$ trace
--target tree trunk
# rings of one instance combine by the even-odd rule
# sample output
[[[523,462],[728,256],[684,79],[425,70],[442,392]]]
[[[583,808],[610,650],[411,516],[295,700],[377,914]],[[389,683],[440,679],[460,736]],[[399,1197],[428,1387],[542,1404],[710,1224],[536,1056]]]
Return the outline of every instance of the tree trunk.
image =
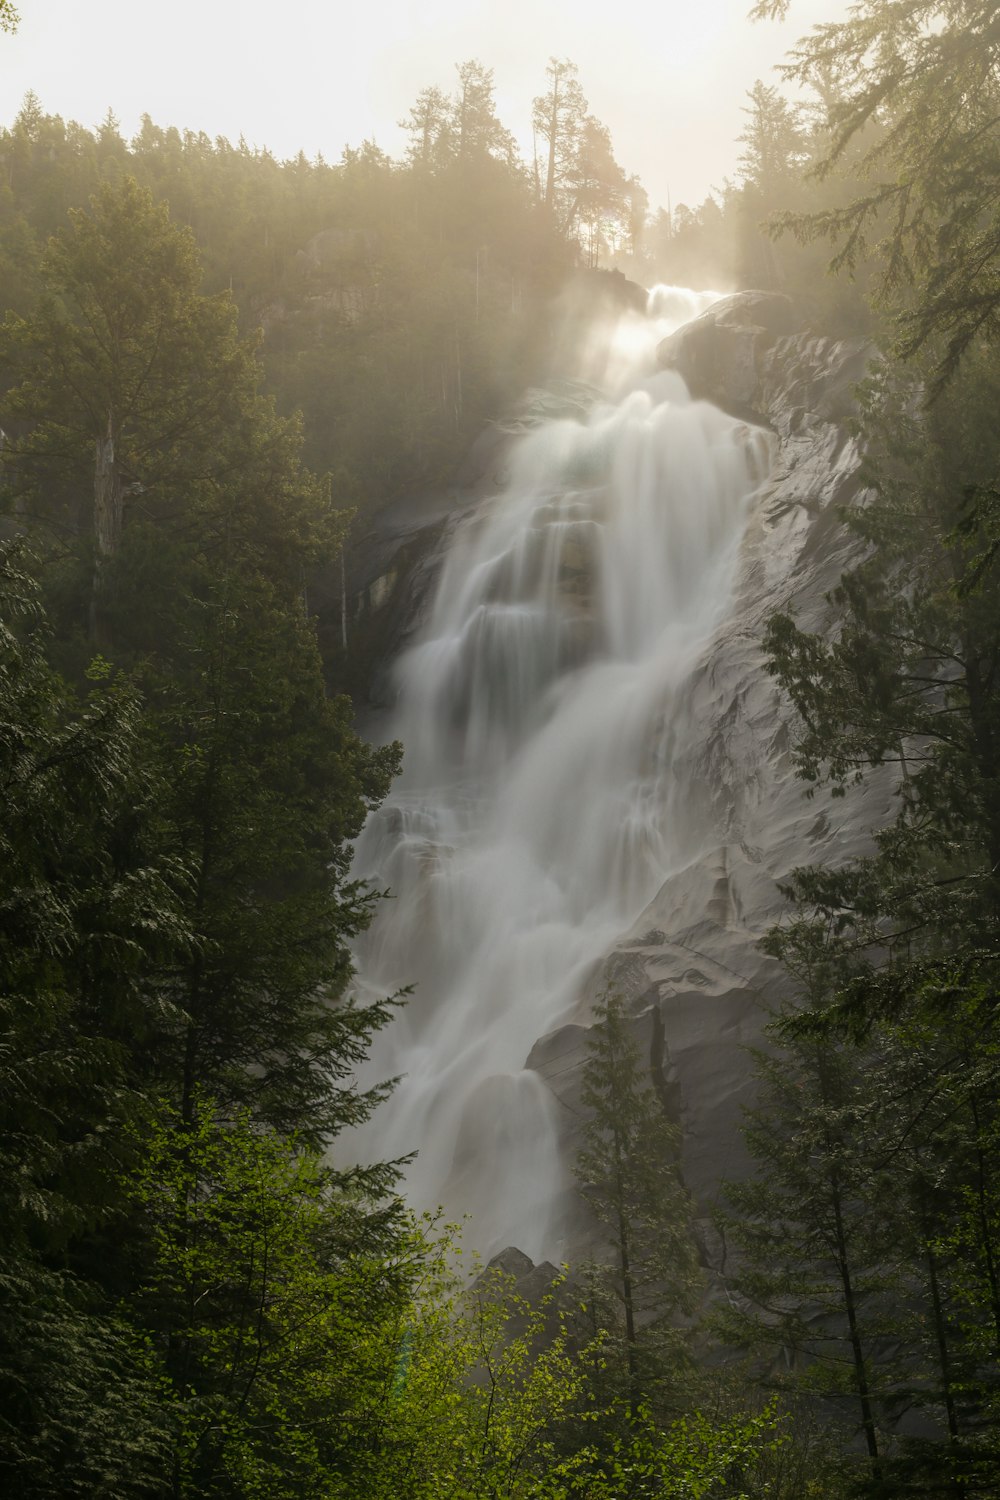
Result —
[[[124,498],[115,453],[112,416],[109,412],[106,435],[95,440],[94,515],[95,563],[91,598],[90,631],[92,644],[99,648],[110,646],[110,629],[107,610],[110,566],[119,549],[122,535]]]
[[[954,1395],[953,1380],[944,1312],[935,1256],[928,1226],[924,1224],[922,1228],[923,1247],[927,1269],[936,1349],[940,1373],[942,1398],[945,1411],[948,1439],[953,1461],[958,1464],[961,1446],[958,1416]],[[950,1489],[956,1500],[964,1500],[966,1491],[961,1479],[956,1472],[952,1477]]]
[[[554,200],[554,191],[557,135],[559,124],[559,81],[558,77],[554,80],[549,125],[549,144],[544,204],[547,209],[552,209]]]
[[[856,1392],[860,1406],[863,1432],[874,1475],[878,1476],[880,1455],[866,1363],[859,1327],[856,1300],[851,1273],[846,1232],[844,1226],[839,1184],[833,1180],[832,1205],[834,1211],[837,1267],[842,1286],[855,1381]]]
[[[638,1383],[637,1342],[635,1321],[633,1276],[631,1262],[630,1227],[625,1206],[627,1193],[623,1144],[616,1125],[614,1132],[614,1183],[620,1270],[626,1329],[626,1357],[629,1392],[629,1410],[633,1422],[638,1417],[640,1398]]]

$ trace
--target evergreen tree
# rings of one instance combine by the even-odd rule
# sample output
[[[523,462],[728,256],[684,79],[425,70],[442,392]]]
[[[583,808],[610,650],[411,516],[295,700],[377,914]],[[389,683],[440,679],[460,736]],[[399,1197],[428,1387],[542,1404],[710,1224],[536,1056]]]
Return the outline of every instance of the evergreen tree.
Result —
[[[457,65],[458,85],[452,110],[455,147],[459,161],[468,164],[494,157],[511,165],[516,161],[516,148],[512,135],[500,123],[495,110],[493,70],[485,68],[478,60],[473,59]]]
[[[535,165],[536,195],[547,211],[554,216],[561,191],[575,159],[580,128],[588,107],[577,77],[577,66],[569,60],[551,57],[546,68],[548,83],[547,92],[535,98],[532,109],[532,124],[535,135],[546,143],[544,189],[539,180],[537,156]]]
[[[411,141],[407,151],[407,158],[413,167],[427,172],[441,166],[450,158],[453,150],[453,137],[449,101],[441,88],[431,86],[419,93],[407,119],[399,122],[401,128],[410,133]]]
[[[986,354],[923,419],[906,393],[877,378],[873,390],[868,476],[877,494],[875,503],[851,513],[849,523],[871,546],[866,560],[845,577],[833,599],[844,617],[838,638],[831,642],[801,631],[787,615],[772,618],[766,640],[771,670],[791,697],[803,725],[796,749],[799,772],[814,788],[828,783],[834,795],[874,766],[894,771],[899,816],[876,836],[876,855],[839,871],[796,871],[791,888],[797,901],[854,953],[854,975],[840,995],[840,1013],[862,1028],[873,1013],[894,1014],[915,1000],[932,1008],[946,1006],[951,985],[970,995],[992,992],[997,949],[998,875],[1000,868],[1000,770],[998,766],[998,557],[991,549],[986,495],[991,494],[999,456],[992,413],[999,385],[996,358]]]
[[[766,234],[766,221],[772,213],[787,206],[793,195],[793,184],[806,159],[805,138],[795,112],[778,90],[758,80],[747,96],[749,104],[742,109],[748,120],[738,140],[744,147],[738,162],[744,185],[740,194],[740,210],[744,220],[744,234],[742,250],[743,275],[747,284],[771,288],[781,286],[784,278],[772,243]]]
[[[764,1362],[764,1381],[821,1395],[843,1421],[860,1434],[874,1480],[879,1481],[885,1454],[889,1376],[886,1366],[896,1328],[889,1291],[906,1279],[899,1266],[899,1227],[892,1214],[893,1197],[878,1178],[856,1062],[820,1042],[790,1040],[776,1058],[757,1057],[760,1099],[744,1133],[757,1165],[754,1178],[726,1189],[732,1211],[720,1217],[723,1232],[741,1259],[731,1282],[735,1297],[718,1322],[723,1341],[754,1351]]]
[[[273,1123],[307,1122],[319,1138],[335,1130],[352,1107],[349,1089],[339,1087],[386,1007],[365,1014],[334,1006],[349,970],[345,940],[367,921],[371,897],[346,879],[350,846],[369,806],[385,793],[397,751],[371,751],[352,734],[346,702],[327,698],[312,625],[302,613],[301,590],[306,568],[331,551],[338,529],[326,489],[300,467],[298,425],[279,419],[258,392],[259,372],[249,347],[239,340],[229,299],[201,298],[194,245],[133,182],[104,191],[49,253],[52,285],[78,312],[69,320],[54,297],[9,334],[16,354],[29,365],[7,402],[19,419],[20,435],[2,455],[23,520],[34,495],[45,531],[62,516],[96,449],[94,523],[98,569],[90,595],[103,631],[127,660],[142,657],[141,673],[160,760],[172,788],[167,813],[175,858],[191,873],[184,913],[192,938],[190,953],[159,977],[163,1022],[155,1041],[137,1037],[136,1064],[161,1080],[185,1112],[199,1085],[226,1102],[253,1101]]]
[[[145,1114],[147,1101],[128,1059],[133,1048],[145,1046],[160,1024],[151,979],[187,953],[191,938],[181,912],[188,873],[156,836],[164,788],[144,741],[138,695],[126,683],[109,681],[98,663],[86,699],[80,702],[45,662],[46,626],[21,542],[0,545],[0,776],[4,805],[0,850],[0,1475],[5,1495],[31,1497],[158,1494],[169,1433],[154,1364],[139,1335],[111,1311],[96,1290],[64,1268],[80,1241],[116,1211],[125,1137]]]
[[[897,317],[898,352],[907,358],[926,346],[938,349],[934,376],[938,383],[954,373],[963,354],[984,336],[995,339],[1000,330],[1000,295],[994,274],[1000,247],[1000,224],[995,191],[998,158],[997,65],[1000,49],[994,5],[988,0],[953,5],[937,0],[864,0],[844,19],[817,26],[798,45],[784,71],[789,78],[829,97],[829,144],[815,166],[821,176],[834,172],[853,146],[860,145],[859,169],[866,183],[845,205],[825,206],[817,212],[785,215],[784,223],[804,239],[830,236],[838,245],[833,267],[852,269],[871,250],[878,247],[877,296]],[[784,16],[790,0],[758,0],[754,16]]]
[[[200,494],[237,461],[231,443],[246,425],[247,394],[258,382],[251,351],[237,340],[232,308],[226,301],[199,296],[200,268],[192,236],[171,224],[166,210],[128,178],[120,187],[103,186],[87,211],[74,213],[71,228],[49,243],[43,270],[49,290],[34,316],[5,326],[2,356],[17,382],[4,401],[8,440],[2,457],[14,503],[25,517],[69,533],[82,532],[95,568],[89,601],[92,639],[108,646],[116,564],[121,550],[128,508],[175,518],[178,506],[189,512]]]
[[[636,1418],[644,1400],[660,1405],[675,1392],[686,1363],[686,1338],[675,1320],[680,1312],[690,1311],[698,1280],[695,1254],[690,1232],[691,1205],[677,1172],[678,1132],[667,1118],[662,1102],[639,1063],[638,1050],[621,997],[610,994],[596,1007],[583,1077],[582,1103],[589,1112],[584,1144],[575,1171],[586,1200],[601,1229],[608,1261],[597,1271],[593,1289],[594,1317],[601,1323],[616,1392]],[[611,1293],[611,1312],[607,1311],[601,1288]]]
[[[569,233],[578,223],[583,232],[586,263],[592,267],[599,265],[601,249],[612,236],[612,222],[617,225],[626,209],[626,177],[614,156],[609,130],[591,114],[581,122],[574,163],[568,175],[567,184],[572,196],[567,209],[565,225]]]
[[[86,468],[88,386],[61,391],[46,364],[108,377],[95,399],[127,390],[112,467],[130,438],[135,462],[145,462],[146,509],[124,516],[113,554],[115,649],[137,662],[131,682],[97,657],[82,706],[44,659],[45,633],[34,580],[4,552],[5,597],[19,613],[0,637],[0,745],[11,812],[0,839],[5,914],[0,941],[0,1123],[8,1205],[3,1296],[37,1288],[38,1315],[13,1318],[20,1344],[6,1346],[0,1381],[12,1397],[0,1457],[24,1493],[94,1493],[94,1465],[118,1475],[131,1452],[136,1476],[113,1493],[163,1492],[158,1458],[178,1415],[143,1351],[143,1329],[173,1349],[195,1339],[190,1327],[142,1312],[160,1277],[154,1206],[120,1186],[138,1152],[151,1165],[162,1142],[149,1118],[167,1118],[176,1156],[193,1173],[181,1220],[216,1192],[194,1149],[203,1135],[256,1147],[297,1131],[314,1150],[366,1116],[385,1090],[359,1091],[353,1074],[390,1004],[360,1009],[341,1000],[349,969],[345,939],[367,920],[372,894],[348,880],[349,839],[386,786],[397,752],[372,752],[353,735],[346,702],[327,698],[313,628],[302,607],[301,580],[323,537],[335,536],[324,489],[299,468],[296,429],[257,397],[250,352],[238,345],[230,315],[187,327],[198,308],[182,237],[129,184],[94,209],[107,241],[88,226],[65,248],[67,285],[79,271],[94,294],[93,322],[65,323],[53,306],[22,333],[34,365],[16,394],[23,439],[7,457],[26,525],[25,496],[46,497]],[[212,1328],[204,1381],[166,1364],[212,1432],[231,1425],[219,1392],[243,1381],[234,1423],[245,1472],[234,1478],[232,1455],[176,1468],[171,1493],[217,1493],[220,1464],[239,1494],[278,1493],[284,1478],[240,1425],[258,1388],[253,1430],[265,1429],[265,1407],[285,1445],[319,1443],[322,1424],[315,1403],[302,1405],[290,1363],[283,1382],[266,1381],[260,1341],[252,1368],[227,1355],[228,1323]],[[391,1266],[404,1237],[391,1164],[323,1171],[325,1254],[367,1276],[371,1303],[390,1305]],[[238,1193],[256,1225],[249,1258],[257,1265],[308,1217],[299,1198],[279,1192],[277,1167],[265,1210],[244,1181]],[[152,215],[165,283],[149,287],[148,308],[136,266],[114,267],[120,233]],[[66,1415],[92,1400],[94,1413],[75,1439],[40,1387],[65,1388],[44,1366],[73,1347]],[[205,366],[158,368],[158,356],[198,346]],[[108,1363],[123,1364],[121,1419],[109,1412]],[[234,1242],[217,1250],[213,1274],[243,1274]],[[245,1336],[251,1298],[266,1289],[251,1284],[236,1319]],[[336,1368],[340,1334],[322,1350],[327,1373]],[[51,550],[37,569],[56,595]],[[224,397],[212,380],[229,374],[238,388]],[[79,1281],[53,1272],[56,1258],[75,1268]],[[284,1330],[283,1359],[302,1330]],[[353,1319],[362,1293],[343,1294]],[[49,508],[38,529],[48,537],[55,511]],[[207,1320],[214,1303],[193,1292]],[[235,433],[214,424],[238,415]]]
[[[341,1484],[366,1467],[379,1407],[391,1378],[395,1339],[421,1252],[399,1214],[378,1216],[360,1173],[356,1182],[333,1171],[296,1137],[258,1126],[243,1109],[226,1117],[207,1096],[200,1096],[192,1124],[167,1108],[141,1136],[141,1158],[124,1185],[138,1217],[133,1255],[144,1274],[126,1301],[131,1321],[152,1338],[162,1357],[174,1445],[167,1492],[173,1496],[232,1495],[289,1497],[341,1493]]]
[[[864,561],[844,578],[833,599],[842,621],[832,641],[800,631],[788,617],[775,617],[768,634],[771,667],[799,712],[798,769],[813,789],[826,784],[836,795],[876,766],[895,775],[896,820],[876,833],[873,855],[840,868],[796,870],[788,888],[796,911],[766,942],[803,982],[803,1013],[782,1021],[783,1058],[765,1065],[767,1110],[751,1136],[764,1165],[762,1185],[736,1192],[745,1220],[738,1230],[765,1299],[776,1291],[772,1267],[783,1264],[773,1233],[783,1192],[799,1267],[807,1275],[807,1232],[816,1195],[799,1148],[849,1115],[838,1162],[866,1247],[857,1276],[872,1277],[868,1307],[888,1319],[898,1357],[860,1345],[872,1408],[868,1451],[890,1493],[989,1495],[996,1462],[997,1215],[994,1141],[1000,1101],[996,1063],[997,867],[997,556],[991,525],[998,454],[995,428],[996,356],[989,349],[964,369],[931,409],[922,411],[911,390],[879,375],[868,393],[870,503],[849,519],[868,544]],[[814,1297],[811,1286],[791,1281],[781,1318],[793,1324]],[[842,1101],[817,1091],[821,1070],[852,1079]],[[815,1057],[811,1087],[797,1093],[797,1077],[805,1056]],[[898,1418],[916,1408],[931,1422],[922,1434]],[[861,1361],[854,1354],[854,1393],[861,1398]],[[878,1225],[891,1227],[892,1243],[878,1244]]]
[[[60,1253],[74,1234],[103,1216],[114,1197],[118,1138],[143,1107],[140,1081],[129,1061],[163,1031],[165,1001],[157,986],[165,970],[186,960],[194,939],[183,913],[190,872],[163,836],[166,789],[143,731],[140,698],[128,682],[108,680],[106,663],[96,662],[82,703],[45,662],[46,624],[21,543],[7,542],[0,549],[0,774],[6,812],[0,830],[0,1193],[6,1246]]]

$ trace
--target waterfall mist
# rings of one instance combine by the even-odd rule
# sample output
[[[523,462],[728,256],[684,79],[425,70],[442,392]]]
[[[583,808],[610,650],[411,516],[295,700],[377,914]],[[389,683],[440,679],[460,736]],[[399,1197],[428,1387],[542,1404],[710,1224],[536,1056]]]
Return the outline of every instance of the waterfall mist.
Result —
[[[673,771],[678,735],[691,733],[672,712],[677,696],[727,608],[749,499],[768,469],[767,436],[688,396],[680,376],[654,370],[657,340],[707,305],[711,295],[660,287],[651,297],[649,318],[629,314],[595,326],[576,349],[590,393],[581,415],[546,417],[516,441],[504,489],[462,520],[453,533],[427,621],[394,670],[399,699],[390,732],[404,742],[404,772],[390,799],[370,820],[357,848],[356,871],[391,891],[358,949],[359,988],[385,993],[413,984],[414,996],[373,1048],[370,1077],[401,1076],[393,1096],[353,1145],[372,1158],[419,1152],[406,1177],[412,1203],[472,1216],[466,1239],[485,1254],[514,1243],[535,1259],[559,1252],[559,1204],[569,1168],[559,1158],[555,1100],[537,1074],[523,1066],[534,1039],[573,1016],[587,978],[668,877],[698,854],[710,835],[692,811],[691,790]]]

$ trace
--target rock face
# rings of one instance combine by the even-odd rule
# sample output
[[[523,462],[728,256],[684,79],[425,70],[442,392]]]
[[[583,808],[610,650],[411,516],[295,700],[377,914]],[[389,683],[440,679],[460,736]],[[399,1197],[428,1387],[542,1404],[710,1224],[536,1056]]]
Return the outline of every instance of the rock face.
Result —
[[[699,733],[679,737],[694,746],[684,777],[701,790],[705,826],[717,829],[717,843],[664,885],[592,981],[592,995],[609,986],[627,997],[642,1043],[662,1077],[682,1128],[684,1177],[704,1213],[703,1244],[706,1262],[723,1271],[726,1251],[707,1219],[722,1180],[750,1170],[740,1135],[743,1107],[752,1102],[753,1068],[745,1048],[760,1044],[769,1011],[791,993],[788,978],[755,945],[786,908],[778,886],[797,865],[845,862],[870,848],[870,834],[892,818],[892,792],[887,779],[874,778],[837,801],[821,792],[811,801],[792,767],[790,713],[764,667],[760,641],[772,612],[789,609],[803,626],[822,631],[833,623],[825,597],[859,556],[859,542],[840,520],[841,508],[864,504],[859,449],[843,425],[853,406],[851,391],[873,352],[865,345],[774,333],[758,317],[781,323],[784,300],[748,294],[728,301],[713,324],[702,318],[669,341],[672,357],[713,347],[716,353],[701,364],[721,391],[751,399],[753,414],[775,432],[776,459],[748,526],[733,607],[686,686],[682,711]],[[545,1077],[549,1055],[561,1058],[549,1085],[569,1105],[575,1102],[585,1039],[583,1024],[536,1044],[529,1061]],[[567,1070],[567,1053],[575,1047],[581,1056],[577,1068]],[[720,351],[735,350],[734,364],[727,369]]]
[[[725,298],[662,341],[657,350],[660,367],[676,369],[684,378],[693,396],[707,399],[738,415],[763,415],[768,400],[762,385],[766,356],[780,338],[794,333],[797,318],[790,298],[770,292],[748,291]]]
[[[703,1257],[716,1271],[725,1271],[726,1248],[709,1220],[723,1180],[749,1171],[740,1131],[743,1107],[752,1102],[753,1065],[745,1049],[760,1044],[770,1011],[790,994],[789,979],[756,945],[785,909],[779,886],[800,864],[844,862],[868,850],[872,832],[893,816],[889,781],[873,778],[843,799],[808,798],[792,767],[790,711],[764,669],[761,639],[772,612],[789,609],[807,629],[825,630],[834,623],[825,597],[859,556],[859,541],[841,522],[842,509],[865,504],[858,445],[846,427],[854,406],[852,392],[874,351],[862,342],[839,343],[794,332],[794,311],[788,298],[747,292],[725,300],[659,345],[660,363],[680,369],[693,391],[772,431],[775,457],[748,524],[732,606],[687,682],[678,711],[691,730],[676,737],[686,761],[678,768],[693,791],[699,826],[712,830],[699,856],[665,884],[593,976],[572,1023],[541,1038],[524,1037],[527,1066],[545,1079],[562,1106],[564,1160],[572,1161],[579,1146],[579,1098],[590,1004],[608,986],[624,996],[663,1096],[683,1129],[682,1173],[700,1208]],[[566,1250],[574,1259],[588,1248],[571,1187],[566,1198]],[[390,590],[412,622],[418,592],[399,575]],[[369,551],[370,574],[389,577],[389,542]],[[481,485],[504,456],[499,439],[480,457]],[[437,515],[418,533],[422,540],[446,535],[453,521]]]

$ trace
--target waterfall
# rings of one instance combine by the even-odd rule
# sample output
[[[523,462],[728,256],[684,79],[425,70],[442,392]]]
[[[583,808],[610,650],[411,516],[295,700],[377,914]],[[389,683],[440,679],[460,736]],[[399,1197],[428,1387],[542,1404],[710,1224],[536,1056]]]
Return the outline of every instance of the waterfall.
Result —
[[[727,608],[749,500],[768,467],[766,435],[689,396],[679,376],[654,370],[657,340],[707,305],[710,295],[659,287],[645,319],[630,313],[595,329],[582,351],[586,410],[546,416],[516,441],[505,488],[462,520],[452,535],[427,623],[394,669],[399,701],[391,733],[404,744],[404,771],[388,802],[372,816],[358,845],[355,869],[391,892],[358,950],[360,986],[383,994],[411,984],[415,992],[398,1018],[375,1042],[371,1078],[400,1075],[395,1092],[361,1136],[362,1153],[381,1158],[419,1152],[406,1180],[411,1202],[471,1216],[467,1238],[486,1254],[513,1243],[535,1258],[559,1250],[556,1209],[568,1170],[559,1157],[554,1099],[538,1075],[523,1065],[534,1040],[573,1016],[588,977],[669,876],[700,852],[710,834],[691,813],[691,791],[673,771],[680,725],[672,706]]]

